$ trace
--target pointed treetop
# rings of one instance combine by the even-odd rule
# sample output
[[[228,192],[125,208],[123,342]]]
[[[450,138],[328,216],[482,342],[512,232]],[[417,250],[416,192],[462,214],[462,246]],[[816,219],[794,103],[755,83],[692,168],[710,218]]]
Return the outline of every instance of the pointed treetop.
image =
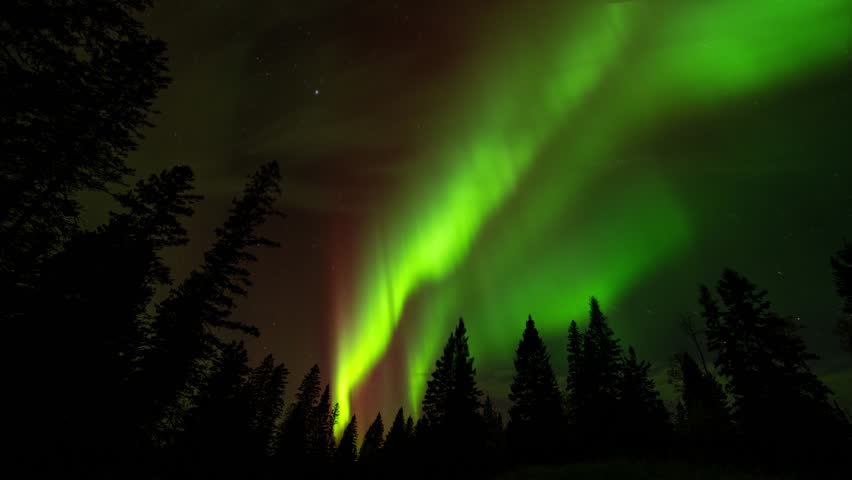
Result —
[[[600,307],[599,301],[593,295],[590,299],[590,322],[601,321],[605,321],[606,319]]]
[[[527,431],[532,427],[540,428],[544,425],[548,424],[561,415],[562,396],[550,364],[550,356],[544,343],[535,327],[534,322],[530,316],[527,321],[525,329],[515,352],[514,365],[515,371],[510,389],[509,398],[512,403],[509,411],[510,415],[510,422],[517,427],[523,425]]]
[[[384,436],[384,427],[381,413],[378,413],[375,419],[368,429],[364,437],[364,441],[362,445],[360,459],[363,462],[371,462],[378,456],[382,448]]]
[[[357,459],[357,439],[358,435],[357,430],[357,422],[356,417],[354,414],[344,430],[340,443],[335,452],[335,462],[342,465],[352,465]]]
[[[400,407],[395,416],[394,420],[385,440],[384,445],[384,450],[391,452],[402,449],[408,439],[408,435],[406,430],[405,419],[402,407]]]
[[[409,415],[406,421],[405,427],[406,431],[406,434],[407,438],[412,438],[415,432],[415,424],[412,416],[410,415]]]
[[[302,403],[305,407],[309,407],[315,405],[320,395],[320,368],[315,364],[304,377],[296,395],[298,403]]]
[[[524,338],[531,337],[539,338],[539,333],[535,325],[534,321],[530,315],[526,322],[524,334],[523,333]]]
[[[461,338],[466,335],[466,329],[463,318],[461,317],[460,317],[456,328],[455,333],[456,338]]]

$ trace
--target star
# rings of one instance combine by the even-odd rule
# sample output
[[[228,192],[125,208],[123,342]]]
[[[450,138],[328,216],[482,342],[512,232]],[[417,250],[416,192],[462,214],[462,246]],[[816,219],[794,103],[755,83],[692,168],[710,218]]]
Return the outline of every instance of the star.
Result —
[[[320,92],[319,89],[315,89],[314,91],[314,95],[319,95]]]

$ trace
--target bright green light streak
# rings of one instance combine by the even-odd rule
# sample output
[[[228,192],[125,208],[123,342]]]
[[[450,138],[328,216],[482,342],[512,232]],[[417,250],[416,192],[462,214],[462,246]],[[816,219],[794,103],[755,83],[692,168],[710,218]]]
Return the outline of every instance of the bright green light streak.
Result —
[[[843,60],[849,53],[849,0],[784,1],[780,0],[711,1],[703,2],[631,2],[589,7],[584,11],[551,12],[547,29],[534,23],[535,31],[513,25],[536,42],[510,36],[494,48],[492,58],[484,60],[470,100],[458,114],[465,121],[455,134],[441,136],[440,146],[423,157],[425,166],[393,212],[390,221],[376,229],[376,239],[365,256],[352,321],[344,324],[337,340],[336,383],[343,419],[349,415],[349,393],[358,386],[386,351],[408,299],[424,285],[442,281],[466,260],[481,228],[504,203],[556,132],[564,128],[579,128],[589,134],[566,149],[565,191],[541,199],[541,212],[531,212],[546,222],[566,204],[576,200],[584,185],[595,178],[605,157],[631,134],[648,130],[674,109],[698,109],[779,84],[800,74]],[[649,241],[648,249],[620,260],[633,266],[593,283],[615,296],[648,265],[648,260],[663,256],[678,246]],[[409,368],[421,373],[436,348],[434,340],[412,352]],[[447,319],[424,326],[425,338],[443,338]],[[598,111],[583,111],[582,106],[595,98]],[[652,221],[660,212],[650,212],[642,221]],[[410,386],[412,396],[423,390]]]
[[[340,396],[341,415],[345,418],[349,411],[348,396],[353,387],[363,380],[387,348],[407,298],[418,287],[429,281],[437,281],[449,272],[466,256],[481,225],[514,187],[519,177],[530,164],[541,145],[554,130],[560,117],[592,88],[607,60],[613,58],[619,43],[617,35],[608,29],[586,32],[589,38],[581,40],[577,34],[574,42],[591,44],[597,52],[593,55],[580,50],[566,52],[561,71],[547,83],[566,83],[571,87],[561,90],[541,89],[538,81],[525,72],[526,56],[518,51],[515,67],[493,74],[501,80],[483,96],[476,107],[482,114],[465,135],[431,154],[428,158],[449,159],[443,163],[449,170],[436,190],[421,190],[410,204],[409,212],[417,212],[416,216],[406,216],[382,235],[383,240],[372,250],[373,266],[365,269],[361,285],[369,285],[356,307],[356,321],[339,336],[336,386]],[[569,72],[576,72],[576,81],[567,82]],[[517,90],[534,88],[525,95],[516,95]],[[595,16],[605,17],[605,12],[595,12]]]
[[[563,339],[570,319],[582,321],[587,315],[589,297],[594,295],[607,307],[644,272],[676,253],[690,238],[689,223],[664,182],[655,178],[638,179],[633,187],[616,195],[617,199],[601,205],[599,199],[594,218],[571,223],[583,235],[543,235],[534,246],[535,256],[509,255],[500,261],[504,241],[478,255],[488,263],[487,273],[478,277],[478,282],[470,282],[480,270],[479,266],[463,266],[436,292],[429,291],[430,306],[425,313],[417,312],[417,317],[424,319],[415,335],[408,338],[407,346],[412,353],[409,365],[409,408],[416,412],[435,358],[459,309],[466,306],[465,300],[476,297],[476,289],[487,293],[489,300],[477,304],[469,325],[471,347],[480,368],[506,358],[506,353],[517,340],[527,314],[532,314],[542,335]],[[559,359],[561,348],[552,352]],[[531,239],[523,238],[528,248]],[[529,237],[525,230],[520,236]],[[437,324],[448,328],[435,328]]]

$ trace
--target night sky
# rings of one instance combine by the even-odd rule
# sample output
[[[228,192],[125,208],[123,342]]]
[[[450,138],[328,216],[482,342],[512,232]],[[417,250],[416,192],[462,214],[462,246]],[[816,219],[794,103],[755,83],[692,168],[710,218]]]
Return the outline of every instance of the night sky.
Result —
[[[346,416],[390,415],[401,404],[414,415],[436,358],[458,316],[465,317],[481,386],[505,409],[512,355],[529,313],[547,340],[558,375],[565,371],[564,346],[569,321],[585,321],[589,295],[597,295],[617,334],[654,365],[659,388],[667,395],[666,373],[673,352],[689,348],[678,323],[679,314],[697,311],[697,285],[714,283],[725,266],[739,270],[768,291],[777,310],[801,319],[809,346],[824,358],[813,366],[838,393],[844,407],[852,407],[852,367],[832,329],[840,310],[827,260],[852,233],[852,2],[847,0],[655,1],[466,1],[462,2],[169,0],[157,3],[145,23],[168,44],[173,85],[160,96],[155,125],[129,163],[144,175],[178,163],[192,165],[203,200],[190,224],[191,246],[169,254],[179,278],[196,265],[246,175],[268,160],[280,161],[287,219],[268,224],[266,233],[283,243],[280,249],[261,252],[254,287],[235,314],[261,328],[263,336],[249,342],[254,361],[271,351],[291,368],[291,394],[305,370],[318,362]]]

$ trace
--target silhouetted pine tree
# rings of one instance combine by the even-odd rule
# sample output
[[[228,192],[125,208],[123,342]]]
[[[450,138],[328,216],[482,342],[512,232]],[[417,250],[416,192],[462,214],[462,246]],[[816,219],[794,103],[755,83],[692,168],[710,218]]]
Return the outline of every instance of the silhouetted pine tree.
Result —
[[[416,422],[413,430],[413,434],[412,438],[415,438],[419,436],[422,437],[429,433],[430,429],[429,420],[425,415],[421,415]]]
[[[843,248],[834,256],[831,258],[831,262],[837,293],[843,300],[842,316],[838,321],[837,331],[841,338],[843,347],[848,353],[852,354],[852,244],[844,242]]]
[[[275,429],[281,423],[284,406],[284,393],[289,372],[283,364],[275,365],[274,357],[270,354],[264,358],[259,366],[250,371],[246,385],[252,408],[252,417],[250,424],[253,435],[253,449],[268,454],[272,453]]]
[[[417,423],[427,422],[436,426],[442,424],[447,413],[449,400],[449,393],[454,380],[454,366],[456,351],[456,345],[455,332],[452,332],[443,350],[442,356],[436,361],[436,365],[431,378],[427,383],[427,387],[423,404],[423,416]]]
[[[619,380],[622,364],[622,351],[596,299],[592,297],[590,301],[590,322],[583,336],[579,381],[577,396],[580,402],[574,406],[574,420],[589,446],[593,447],[601,442],[606,442],[621,429],[617,415],[619,392]]]
[[[441,358],[437,360],[435,370],[432,375],[432,379],[427,382],[427,388],[423,405],[423,410],[431,429],[437,429],[462,426],[458,422],[469,423],[477,416],[476,412],[480,406],[481,391],[476,387],[473,359],[469,355],[466,330],[463,320],[459,318],[459,322],[454,332],[450,335]]]
[[[336,451],[336,444],[334,434],[335,427],[339,421],[340,411],[339,403],[336,402],[332,407],[330,413],[327,418],[327,422],[326,427],[328,432],[327,459],[332,459],[335,451]]]
[[[314,365],[304,377],[296,393],[296,400],[288,409],[286,417],[282,425],[278,436],[277,449],[278,455],[288,460],[294,465],[298,465],[306,460],[310,449],[312,417],[320,400],[320,371],[318,365]]]
[[[583,388],[582,368],[583,338],[576,322],[572,320],[569,327],[567,349],[568,370],[566,396],[566,414],[570,423],[574,424],[578,423],[577,416],[582,411],[582,407],[585,402],[583,396],[587,391]]]
[[[455,331],[450,335],[441,357],[436,362],[436,366],[431,378],[428,382],[423,407],[424,414],[419,421],[416,433],[419,445],[425,444],[431,449],[429,455],[435,455],[448,464],[460,465],[469,464],[477,460],[484,446],[484,426],[479,412],[482,392],[476,386],[474,360],[470,355],[466,328],[461,317]]]
[[[241,195],[233,201],[229,216],[222,227],[216,229],[216,240],[210,250],[205,253],[202,267],[191,272],[185,281],[171,291],[167,298],[158,306],[153,325],[153,338],[144,360],[137,396],[140,400],[139,410],[147,413],[146,423],[167,430],[179,424],[184,404],[192,401],[191,397],[197,384],[203,380],[203,359],[214,355],[221,343],[215,333],[218,330],[235,330],[254,335],[259,333],[257,328],[229,318],[238,297],[245,296],[251,284],[247,264],[257,260],[251,249],[262,246],[278,246],[274,242],[258,235],[257,230],[269,216],[280,216],[274,205],[280,193],[278,184],[280,177],[277,163],[264,164],[250,178]]]
[[[514,362],[515,372],[510,389],[509,399],[512,403],[509,409],[510,420],[506,430],[511,451],[522,461],[551,459],[557,450],[557,436],[561,435],[562,409],[563,400],[550,364],[550,357],[530,315],[527,321],[525,330],[516,350]]]
[[[330,402],[330,386],[326,385],[316,405],[311,412],[308,421],[308,455],[311,457],[314,464],[328,463],[334,451],[334,443],[333,430],[338,418],[338,414],[337,405],[332,406]]]
[[[406,421],[405,428],[405,433],[406,437],[410,442],[414,438],[415,430],[415,424],[412,416],[409,415]]]
[[[382,418],[380,412],[368,429],[365,434],[363,443],[360,450],[359,462],[366,464],[377,464],[382,450],[384,434],[384,427]]]
[[[467,332],[463,321],[460,317],[455,333],[456,343],[456,352],[454,360],[454,379],[449,395],[449,407],[446,418],[452,422],[458,422],[462,425],[473,425],[478,423],[479,417],[477,413],[483,404],[480,399],[482,393],[477,386],[475,376],[477,371],[473,366],[474,359],[470,355]]]
[[[731,441],[732,425],[727,398],[721,386],[714,376],[702,370],[692,357],[687,352],[675,355],[676,366],[672,374],[676,391],[680,394],[675,422],[680,448],[688,450],[690,454],[711,457],[721,450],[727,448]]]
[[[619,392],[619,401],[617,413],[620,423],[619,428],[625,431],[632,443],[626,446],[632,450],[647,450],[651,448],[659,448],[659,443],[670,428],[670,416],[662,401],[654,383],[649,374],[650,366],[648,362],[638,360],[634,348],[630,345],[626,356],[623,356],[618,388]]]
[[[749,443],[762,453],[786,460],[808,456],[827,446],[845,426],[845,418],[829,400],[830,390],[810,369],[808,362],[819,357],[808,352],[802,339],[797,332],[798,328],[792,321],[773,312],[765,290],[760,290],[743,276],[731,270],[725,270],[716,288],[718,301],[707,287],[702,286],[700,292],[702,315],[706,323],[709,350],[716,353],[715,365],[728,380],[727,388],[733,399],[735,420],[746,435]]]
[[[406,430],[406,425],[402,407],[400,407],[395,416],[392,424],[385,439],[383,448],[386,459],[390,462],[398,462],[405,454],[408,447],[408,434]]]
[[[335,453],[335,463],[344,468],[353,466],[357,459],[358,454],[357,445],[357,423],[356,418],[354,414],[349,423],[344,430],[339,444]]]

